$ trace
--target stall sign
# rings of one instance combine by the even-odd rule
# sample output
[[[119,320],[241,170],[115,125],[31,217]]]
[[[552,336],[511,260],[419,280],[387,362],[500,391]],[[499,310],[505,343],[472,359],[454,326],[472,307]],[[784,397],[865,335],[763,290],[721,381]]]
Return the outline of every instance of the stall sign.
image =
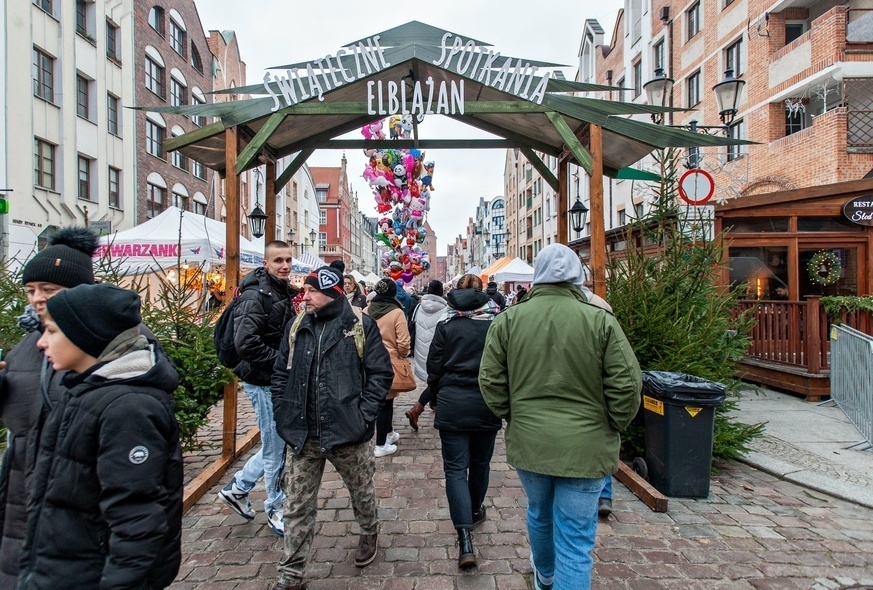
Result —
[[[845,218],[854,223],[865,226],[873,226],[873,194],[854,197],[845,203],[843,207],[843,214]]]

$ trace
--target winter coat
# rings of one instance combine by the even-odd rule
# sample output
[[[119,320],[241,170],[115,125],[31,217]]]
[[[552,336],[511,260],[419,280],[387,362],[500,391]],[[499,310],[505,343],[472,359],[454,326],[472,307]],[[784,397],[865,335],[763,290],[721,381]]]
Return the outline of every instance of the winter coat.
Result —
[[[260,267],[248,274],[243,280],[240,286],[240,302],[234,310],[234,343],[237,351],[243,360],[234,370],[234,374],[244,382],[256,385],[270,385],[272,372],[286,325],[295,315],[286,282],[270,276],[265,267]]]
[[[299,454],[308,435],[307,417],[310,384],[315,388],[316,410],[321,451],[327,453],[340,446],[365,442],[374,436],[376,416],[393,381],[393,371],[376,322],[366,314],[362,316],[365,340],[363,359],[359,356],[355,343],[354,326],[358,320],[345,298],[336,299],[340,311],[327,318],[319,318],[317,314],[306,313],[297,331],[293,355],[289,368],[290,324],[286,329],[274,368],[271,388],[274,415],[278,433],[293,453]]]
[[[346,294],[347,299],[351,305],[363,309],[367,306],[366,298],[361,291],[359,287],[356,287],[356,291],[350,296]]]
[[[2,536],[0,540],[0,588],[16,588],[19,564],[26,527],[26,518],[28,479],[32,471],[36,453],[35,445],[51,404],[56,404],[64,389],[60,382],[65,372],[54,370],[36,344],[42,333],[39,329],[28,334],[6,356],[6,367],[0,374],[0,417],[8,432],[8,448],[3,458],[2,475],[0,483],[0,517]],[[45,363],[46,394],[50,400],[45,406],[40,389],[42,368]]]
[[[487,333],[492,322],[490,314],[481,318],[453,317],[437,325],[427,358],[428,386],[436,404],[435,427],[441,430],[464,431],[498,431],[503,423],[487,406],[480,391],[478,381],[479,367]],[[489,297],[482,291],[475,289],[454,289],[447,296],[449,305],[455,310],[468,311],[481,308],[489,303]]]
[[[589,303],[580,288],[566,283],[534,285],[525,298],[500,314],[493,322],[487,338],[479,375],[479,383],[485,400],[494,413],[507,421],[505,437],[508,461],[513,467],[537,473],[561,477],[598,478],[613,474],[617,468],[620,439],[619,434],[635,416],[640,402],[641,374],[637,360],[617,320],[609,313]]]
[[[158,589],[167,587],[175,579],[181,560],[181,529],[183,468],[178,426],[173,413],[172,393],[178,385],[178,374],[170,359],[141,335],[138,348],[82,374],[68,373],[63,380],[67,389],[47,419],[39,447],[28,511],[27,532],[21,564],[19,590],[76,588],[80,589]]]
[[[406,317],[403,311],[398,307],[383,315],[377,315],[376,320],[382,339],[383,344],[389,354],[391,359],[406,359],[410,351],[410,340]],[[392,399],[397,397],[400,392],[389,392],[385,399]],[[372,306],[366,309],[365,313],[369,314],[372,310]],[[393,380],[393,368],[392,370],[392,382]]]
[[[485,290],[486,295],[499,306],[501,310],[505,309],[507,306],[506,299],[503,294],[498,291],[496,286],[494,287],[488,286]]]
[[[427,382],[427,372],[426,363],[430,346],[437,324],[445,318],[448,305],[444,298],[436,295],[426,294],[422,298],[411,321],[414,326],[414,372],[417,379],[423,382]]]

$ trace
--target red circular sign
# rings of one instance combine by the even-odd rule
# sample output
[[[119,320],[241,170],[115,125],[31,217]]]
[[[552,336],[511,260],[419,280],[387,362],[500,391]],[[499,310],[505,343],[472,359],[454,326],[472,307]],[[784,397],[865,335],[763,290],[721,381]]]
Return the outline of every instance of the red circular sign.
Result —
[[[714,180],[708,172],[698,168],[688,170],[679,178],[678,187],[679,196],[687,203],[691,205],[702,205],[708,202],[714,194],[715,186]]]

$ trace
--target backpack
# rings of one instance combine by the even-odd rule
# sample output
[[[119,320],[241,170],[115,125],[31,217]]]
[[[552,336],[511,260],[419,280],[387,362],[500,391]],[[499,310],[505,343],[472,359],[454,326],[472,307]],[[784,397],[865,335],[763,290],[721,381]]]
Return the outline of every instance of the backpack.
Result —
[[[219,362],[224,366],[231,369],[235,369],[243,360],[237,351],[234,342],[234,312],[241,299],[238,290],[232,300],[219,317],[214,327],[213,340]]]

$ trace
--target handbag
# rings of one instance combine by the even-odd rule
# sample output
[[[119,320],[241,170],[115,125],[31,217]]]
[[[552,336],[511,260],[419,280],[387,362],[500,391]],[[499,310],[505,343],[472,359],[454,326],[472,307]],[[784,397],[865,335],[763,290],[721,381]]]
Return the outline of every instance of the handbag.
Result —
[[[414,377],[412,368],[407,359],[396,358],[391,355],[391,361],[394,374],[394,378],[390,389],[390,393],[395,393],[411,391],[418,387]]]

